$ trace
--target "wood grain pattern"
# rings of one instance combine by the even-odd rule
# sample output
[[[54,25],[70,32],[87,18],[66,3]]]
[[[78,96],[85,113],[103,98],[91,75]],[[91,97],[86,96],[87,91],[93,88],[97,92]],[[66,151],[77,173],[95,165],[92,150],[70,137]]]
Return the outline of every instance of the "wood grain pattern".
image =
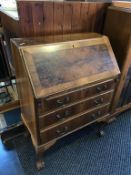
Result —
[[[16,78],[17,88],[20,104],[21,109],[21,113],[25,116],[24,119],[24,123],[26,123],[26,127],[29,129],[34,145],[39,144],[39,138],[37,128],[38,130],[38,126],[36,125],[37,121],[35,114],[37,110],[35,108],[35,104],[34,97],[31,85],[27,75],[27,72],[24,65],[22,60],[20,56],[20,54],[16,46],[12,45],[12,49],[14,58],[15,68],[17,75],[16,73]]]
[[[86,83],[90,83],[94,81],[99,81],[100,79],[104,79],[104,77],[112,78],[112,75],[119,74],[119,71],[111,47],[107,38],[105,37],[101,37],[99,38],[87,40],[64,43],[57,43],[53,45],[42,45],[37,47],[31,46],[26,48],[26,47],[22,49],[22,54],[25,61],[26,66],[29,71],[30,79],[32,83],[36,97],[47,96],[56,93],[60,91],[67,90],[70,88],[79,87]],[[43,57],[43,52],[44,54],[44,60]]]
[[[18,9],[20,21],[20,25],[22,33],[26,37],[33,35],[34,35],[34,31],[33,18],[32,13],[35,13],[33,12],[32,11],[32,1],[28,2],[27,0],[26,4],[24,1],[19,1],[18,5]]]
[[[36,66],[37,74],[39,75],[39,79],[42,87],[45,88],[52,87],[60,84],[67,83],[71,81],[74,81],[79,79],[82,78],[96,74],[100,72],[102,73],[102,72],[110,70],[114,68],[113,62],[109,61],[110,60],[110,56],[107,49],[106,45],[101,45],[91,46],[80,48],[75,48],[67,50],[55,51],[57,52],[44,53],[44,61],[43,59],[43,55],[39,54],[33,56],[34,64]],[[96,58],[97,58],[97,62],[96,62],[95,62]],[[95,65],[94,66],[94,61],[95,63]],[[53,55],[53,60],[52,58]]]
[[[70,105],[68,105],[62,108],[63,109],[59,108],[58,109],[52,112],[48,113],[47,114],[43,113],[44,115],[39,117],[39,123],[40,129],[43,129],[49,127],[49,125],[57,124],[58,123],[62,121],[62,122],[66,120],[68,118],[70,118],[75,115],[82,112],[90,109],[93,108],[97,107],[103,104],[105,104],[111,101],[113,92],[113,90],[110,91],[105,93],[101,95],[96,96],[95,97],[93,93],[93,98],[85,98],[82,100],[77,101],[77,102]]]
[[[25,36],[36,36],[46,34],[62,34],[79,32],[84,31],[88,32],[95,31],[102,32],[101,29],[103,25],[105,14],[104,12],[109,4],[104,3],[100,3],[68,2],[59,2],[39,1],[28,1],[18,0],[17,3],[19,8],[18,9],[20,17],[20,23],[22,30],[22,35]],[[29,30],[31,30],[30,34]],[[96,19],[99,18],[99,20]],[[97,23],[98,25],[95,24]]]
[[[72,3],[64,3],[64,10],[63,25],[63,34],[70,33],[72,26],[72,17],[71,19],[72,13]]]
[[[52,32],[54,29],[54,3],[52,2],[45,2],[47,3],[43,3],[43,16],[40,18],[43,18],[44,22],[44,25],[42,29],[45,36],[46,35],[52,34]]]
[[[129,10],[117,7],[112,7],[112,6],[108,8],[106,20],[104,28],[104,34],[108,36],[110,40],[112,46],[117,60],[119,64],[120,68],[122,68],[125,59],[128,46],[129,37],[131,34],[131,10]],[[119,25],[115,25],[118,23],[119,20]]]
[[[81,22],[82,32],[89,31],[91,31],[91,27],[90,24],[91,26],[91,21],[89,13],[90,13],[89,7],[90,9],[90,4],[86,3],[88,4],[83,4],[82,2],[81,9]]]
[[[131,41],[129,41],[129,37],[131,36],[131,10],[126,8],[123,8],[112,6],[108,8],[105,26],[104,28],[104,32],[109,38],[113,48],[114,52],[116,56],[117,61],[119,64],[121,71],[121,75],[120,80],[118,84],[112,106],[112,112],[116,112],[114,111],[118,109],[117,108],[120,100],[121,93],[122,93],[127,76],[128,71],[130,66],[130,60],[131,50],[130,52],[131,45]],[[119,25],[117,25],[117,24],[119,20]],[[125,106],[121,106],[122,109]]]
[[[76,33],[80,31],[81,31],[81,24],[80,26],[81,18],[81,3],[76,3],[72,4],[72,27],[71,31],[72,33]]]
[[[127,1],[121,2],[123,1],[116,1],[118,2],[113,2],[112,5],[118,7],[127,8],[131,8],[131,2]]]
[[[54,34],[62,34],[63,32],[63,19],[64,11],[63,6],[64,8],[63,3],[64,2],[55,2],[54,5]]]
[[[43,10],[43,3],[41,2],[36,3],[38,2],[34,2],[32,5],[32,13],[33,21],[34,31],[34,35],[38,35],[39,32],[39,35],[44,35],[43,30],[44,26],[43,13],[44,13]],[[34,12],[36,13],[33,13]]]
[[[59,93],[55,95],[48,97],[49,98],[39,100],[37,104],[39,107],[39,104],[41,104],[41,108],[37,107],[39,108],[39,115],[41,115],[48,112],[53,110],[53,111],[58,109],[64,105],[68,105],[78,103],[76,102],[81,101],[86,98],[90,99],[92,97],[96,96],[100,95],[99,96],[103,93],[108,92],[106,91],[111,91],[115,86],[114,80],[111,79],[111,80],[104,81],[104,82],[89,86],[86,86],[79,88],[74,89],[68,92],[68,91],[63,92],[65,93]],[[57,103],[60,101],[62,103]]]
[[[62,123],[51,127],[43,130],[41,130],[40,136],[43,144],[50,141],[54,139],[57,139],[64,136],[69,134],[70,133],[74,130],[78,130],[76,129],[81,128],[88,125],[88,123],[90,123],[95,120],[99,119],[99,118],[108,114],[109,108],[109,104],[105,104],[104,108],[103,106],[102,106],[92,110],[83,112],[83,113],[77,115],[72,118],[66,120],[66,122],[62,122]]]
[[[128,44],[128,48],[126,56],[122,70],[122,72],[119,83],[117,87],[113,102],[112,107],[112,113],[115,112],[116,108],[117,108],[120,101],[124,99],[121,99],[122,91],[126,91],[128,90],[123,88],[125,88],[126,80],[128,78],[130,79],[131,77],[127,77],[127,75],[131,65],[131,58],[130,60],[131,56],[131,36],[130,36]],[[125,105],[121,106],[122,107]]]

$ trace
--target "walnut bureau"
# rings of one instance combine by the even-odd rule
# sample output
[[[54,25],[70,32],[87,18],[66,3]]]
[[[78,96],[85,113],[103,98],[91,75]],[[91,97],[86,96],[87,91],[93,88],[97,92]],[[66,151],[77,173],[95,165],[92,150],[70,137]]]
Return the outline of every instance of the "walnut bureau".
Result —
[[[12,39],[12,48],[14,59],[16,74],[18,91],[21,108],[21,114],[23,122],[30,132],[33,144],[37,154],[37,159],[36,164],[38,169],[42,168],[44,164],[42,157],[43,152],[55,143],[59,139],[94,122],[108,118],[110,111],[110,107],[116,84],[116,80],[120,73],[119,69],[110,44],[108,38],[94,33],[86,33],[82,34],[78,34],[55,36],[51,36],[43,38],[29,39]]]

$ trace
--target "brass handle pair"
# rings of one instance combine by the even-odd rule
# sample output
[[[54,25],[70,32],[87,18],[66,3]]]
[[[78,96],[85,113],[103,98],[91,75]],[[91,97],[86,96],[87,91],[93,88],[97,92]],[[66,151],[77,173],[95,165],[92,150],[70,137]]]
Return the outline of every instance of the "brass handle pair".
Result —
[[[93,120],[94,120],[101,115],[101,111],[96,111],[98,112],[91,115],[91,116]]]
[[[107,84],[102,85],[104,86],[100,86],[96,87],[97,92],[100,92],[107,89],[108,88]]]
[[[64,119],[64,117],[66,117],[70,115],[70,112],[67,110],[65,111],[63,116],[59,114],[56,115],[56,118],[59,119]]]
[[[94,101],[95,105],[98,105],[103,103],[104,102],[104,98],[100,98]]]
[[[59,135],[63,135],[67,133],[68,129],[68,127],[66,125],[64,128],[56,130],[56,133]]]

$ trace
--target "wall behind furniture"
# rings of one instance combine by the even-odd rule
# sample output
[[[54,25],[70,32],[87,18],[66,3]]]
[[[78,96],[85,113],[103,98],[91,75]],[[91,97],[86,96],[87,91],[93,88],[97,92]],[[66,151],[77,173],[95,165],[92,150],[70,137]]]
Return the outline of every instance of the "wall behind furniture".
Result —
[[[19,0],[21,1],[17,1],[18,9],[20,20],[22,36],[26,37],[31,36],[35,36],[53,34],[63,34],[67,33],[84,32],[97,32],[101,33],[102,31],[105,15],[106,9],[109,4],[105,3],[96,3],[74,2],[67,2],[39,1],[26,1]]]

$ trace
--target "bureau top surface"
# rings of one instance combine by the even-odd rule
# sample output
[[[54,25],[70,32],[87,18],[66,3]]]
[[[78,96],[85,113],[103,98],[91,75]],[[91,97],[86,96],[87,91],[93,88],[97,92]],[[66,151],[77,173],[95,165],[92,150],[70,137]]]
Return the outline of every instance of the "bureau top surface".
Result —
[[[22,58],[24,60],[25,66],[27,70],[36,98],[45,97],[49,96],[53,94],[74,88],[77,88],[88,84],[93,82],[111,78],[119,74],[119,70],[113,53],[109,42],[107,37],[100,37],[96,38],[88,39],[76,40],[78,41],[61,42],[50,44],[43,44],[39,45],[27,46],[21,48]]]

